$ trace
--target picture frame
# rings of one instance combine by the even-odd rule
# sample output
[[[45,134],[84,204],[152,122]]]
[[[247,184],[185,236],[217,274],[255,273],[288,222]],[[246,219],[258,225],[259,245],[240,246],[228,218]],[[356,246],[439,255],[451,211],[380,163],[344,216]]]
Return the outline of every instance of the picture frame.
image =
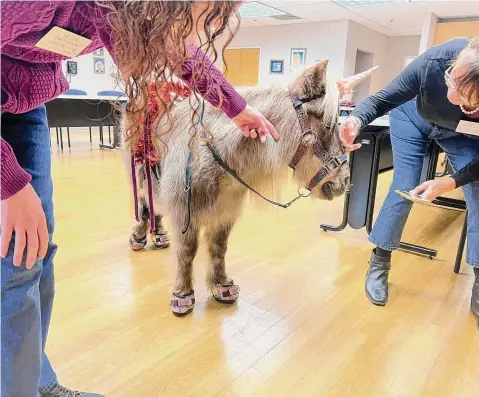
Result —
[[[67,61],[67,74],[73,75],[77,75],[78,73],[78,66],[76,61]]]
[[[93,58],[94,69],[94,73],[97,74],[105,74],[106,65],[105,64],[105,59],[103,58]]]
[[[273,60],[270,60],[270,74],[283,74],[284,72],[284,60],[275,59],[271,59]]]
[[[304,67],[304,66],[306,62],[306,52],[307,52],[306,48],[292,48],[291,50],[291,54],[290,65],[291,69],[298,69]]]
[[[104,57],[104,48],[100,48],[98,49],[93,52],[93,56],[102,57]]]

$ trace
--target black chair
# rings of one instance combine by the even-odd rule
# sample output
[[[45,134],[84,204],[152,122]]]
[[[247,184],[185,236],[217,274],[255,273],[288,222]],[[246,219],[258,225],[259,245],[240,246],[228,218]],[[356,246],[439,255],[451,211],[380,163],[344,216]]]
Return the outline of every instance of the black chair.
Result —
[[[342,222],[338,226],[333,225],[321,224],[321,228],[325,231],[340,232],[348,225],[355,230],[365,227],[368,234],[372,231],[378,176],[382,173],[393,169],[392,152],[388,125],[372,124],[360,131],[357,141],[363,144],[362,149],[351,153],[350,158],[351,182],[354,187],[354,194],[346,193],[345,198]],[[423,167],[421,182],[435,178],[441,148],[433,141],[429,148]],[[427,256],[432,259],[438,255],[436,250],[404,242],[400,242],[400,249],[404,251]],[[459,200],[440,197],[434,203],[442,207],[453,210],[466,212],[466,206],[464,200]],[[467,229],[467,219],[464,224],[459,244],[454,267],[454,272],[459,273],[465,244]]]
[[[457,210],[464,211],[465,217],[459,242],[454,267],[454,273],[458,274],[460,272],[467,235],[467,219],[468,215],[465,200],[461,200],[439,197],[432,202],[442,208],[446,207],[452,210]],[[441,147],[434,141],[431,145],[431,149],[429,155],[428,173],[426,176],[427,179],[433,179],[436,177],[442,177],[453,173],[452,167],[446,156],[444,160],[441,164],[444,168],[442,172],[436,172],[439,159],[439,155],[444,152]]]

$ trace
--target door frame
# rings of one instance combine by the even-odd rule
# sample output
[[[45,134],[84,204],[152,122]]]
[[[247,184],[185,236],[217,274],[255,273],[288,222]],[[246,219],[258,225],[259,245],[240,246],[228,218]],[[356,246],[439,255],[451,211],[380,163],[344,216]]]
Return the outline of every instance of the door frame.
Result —
[[[258,85],[260,85],[261,77],[262,77],[261,68],[262,50],[262,46],[229,46],[224,50],[231,50],[250,49],[259,49],[259,55],[258,74]],[[223,60],[223,56],[221,59],[221,66],[222,68]]]

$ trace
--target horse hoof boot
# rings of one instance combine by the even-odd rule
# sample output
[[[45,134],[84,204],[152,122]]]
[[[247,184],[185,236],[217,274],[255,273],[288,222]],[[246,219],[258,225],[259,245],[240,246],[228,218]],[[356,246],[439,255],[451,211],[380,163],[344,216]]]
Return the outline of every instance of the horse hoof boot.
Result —
[[[152,240],[154,245],[157,249],[164,249],[169,247],[170,245],[170,240],[168,234],[165,232],[157,232],[159,233],[152,234],[151,237]]]
[[[173,293],[172,298],[170,305],[172,311],[175,316],[182,317],[190,314],[193,310],[195,302],[194,291],[192,291],[187,294],[181,294]]]
[[[224,285],[220,284],[215,284],[211,291],[214,298],[217,302],[224,304],[231,304],[235,303],[239,296],[239,292],[240,290],[239,286],[234,284],[234,281],[229,284]]]
[[[146,245],[147,244],[147,240],[146,236],[140,238],[138,237],[133,233],[130,237],[129,242],[130,248],[134,251],[139,251],[143,249]]]

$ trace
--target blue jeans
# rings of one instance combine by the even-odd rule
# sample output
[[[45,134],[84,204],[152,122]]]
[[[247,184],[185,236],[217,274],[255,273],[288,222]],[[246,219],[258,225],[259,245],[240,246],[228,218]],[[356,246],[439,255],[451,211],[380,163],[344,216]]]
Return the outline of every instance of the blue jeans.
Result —
[[[38,260],[32,270],[27,270],[24,263],[18,268],[13,266],[13,254],[14,240],[10,245],[8,256],[1,261],[1,362],[2,368],[1,393],[2,397],[33,397],[56,382],[57,378],[44,351],[51,316],[54,294],[54,277],[53,260],[57,247],[51,240],[54,228],[53,187],[51,172],[50,136],[47,120],[45,105],[26,113],[17,115],[5,113],[1,115],[2,137],[11,145],[20,165],[32,175],[32,185],[41,200],[46,217],[50,239],[47,254],[43,260]]]
[[[433,138],[445,152],[454,170],[460,170],[479,154],[479,139],[473,139],[452,130],[442,128],[427,122],[418,114],[414,99],[392,111],[390,117],[390,130],[394,164],[393,179],[390,189],[370,235],[370,241],[381,248],[392,251],[398,249],[402,233],[412,206],[411,202],[400,197],[394,190],[411,190],[419,184],[423,162],[429,145]],[[465,198],[468,211],[467,250],[466,262],[474,267],[479,268],[479,182],[474,182],[462,188]]]

